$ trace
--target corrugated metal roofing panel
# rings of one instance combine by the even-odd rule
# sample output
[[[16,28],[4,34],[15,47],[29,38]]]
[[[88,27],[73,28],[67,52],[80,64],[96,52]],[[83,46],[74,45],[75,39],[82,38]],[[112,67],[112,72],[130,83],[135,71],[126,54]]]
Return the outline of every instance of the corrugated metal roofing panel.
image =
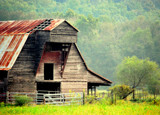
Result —
[[[21,34],[9,35],[1,35],[0,40],[1,41],[3,42],[0,45],[0,70],[7,70],[11,69],[17,58],[28,37],[29,33],[25,34]],[[4,39],[6,40],[3,40]]]
[[[4,21],[0,22],[0,35],[16,34],[22,34],[26,33],[31,30],[35,28],[35,27],[39,25],[45,21],[45,19],[41,19],[43,20],[28,20],[14,21]]]
[[[0,70],[7,70],[11,69],[17,58],[24,45],[26,40],[29,35],[30,34],[37,30],[52,30],[66,20],[62,19],[58,19],[54,20],[50,19],[42,19],[40,20],[29,20],[11,21],[0,21]]]
[[[52,20],[50,25],[43,29],[46,30],[52,30],[60,24],[66,20],[63,19],[54,19],[56,20]]]

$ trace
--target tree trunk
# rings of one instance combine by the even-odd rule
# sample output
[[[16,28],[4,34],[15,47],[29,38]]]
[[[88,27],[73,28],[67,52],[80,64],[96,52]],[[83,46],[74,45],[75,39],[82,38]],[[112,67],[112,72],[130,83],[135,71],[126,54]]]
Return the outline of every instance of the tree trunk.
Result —
[[[133,101],[135,98],[135,89],[133,87]]]
[[[131,94],[132,92],[133,94],[134,89],[133,87],[131,92],[130,92],[121,99],[123,99],[127,98],[127,96]]]

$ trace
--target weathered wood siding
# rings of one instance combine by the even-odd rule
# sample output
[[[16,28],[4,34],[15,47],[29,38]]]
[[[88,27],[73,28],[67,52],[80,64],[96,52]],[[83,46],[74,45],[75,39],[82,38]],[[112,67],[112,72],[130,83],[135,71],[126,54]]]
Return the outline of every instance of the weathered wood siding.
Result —
[[[8,77],[8,91],[15,92],[35,92],[36,90],[35,74],[39,64],[41,58],[42,52],[43,54],[44,44],[47,42],[45,41],[49,41],[49,32],[47,31],[38,31],[33,34],[32,34],[28,37],[26,42],[22,49],[22,50],[19,55],[14,65],[10,71],[9,70]]]
[[[69,54],[67,62],[65,68],[63,76],[63,81],[61,87],[61,91],[66,93],[67,92],[71,91],[78,92],[87,91],[87,71],[86,69],[83,61],[78,53],[78,52],[75,45],[73,44],[72,44]]]
[[[75,45],[73,44],[72,44],[68,57],[65,68],[63,76],[63,82],[64,80],[69,81],[87,81],[87,71],[86,69],[83,61],[78,53],[78,52]]]
[[[35,70],[37,70],[40,62],[41,57],[43,53],[45,44],[47,42],[49,42],[50,36],[50,31],[46,31],[38,30],[40,31],[36,31],[35,47],[35,56],[36,54],[35,59]]]
[[[31,35],[27,40],[23,48],[14,65],[10,71],[9,70],[8,77],[8,91],[13,92],[34,92],[36,90],[35,83],[35,78],[34,73],[35,73],[34,69],[35,57],[35,35]]]
[[[87,82],[73,81],[75,82],[69,81],[71,82],[62,82],[61,85],[61,92],[63,93],[76,92],[87,92]]]
[[[66,43],[76,43],[77,41],[77,31],[66,22],[64,22],[61,24],[52,31],[50,33],[50,40],[51,42]]]

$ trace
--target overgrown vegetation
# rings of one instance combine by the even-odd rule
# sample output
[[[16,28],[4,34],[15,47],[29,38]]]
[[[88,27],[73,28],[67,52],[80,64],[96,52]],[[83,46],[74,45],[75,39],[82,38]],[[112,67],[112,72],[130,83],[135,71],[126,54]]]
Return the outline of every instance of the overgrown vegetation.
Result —
[[[138,103],[140,104],[130,102],[128,101],[117,101],[116,105],[111,105],[105,100],[102,101],[98,103],[82,105],[83,106],[61,106],[43,105],[30,106],[14,107],[0,107],[0,113],[1,115],[14,114],[24,114],[22,115],[28,114],[32,115],[33,114],[50,114],[54,115],[52,114],[60,115],[58,114],[65,115],[69,115],[67,114],[73,115],[77,115],[91,114],[95,115],[111,114],[127,115],[131,113],[133,114],[131,115],[144,114],[151,114],[158,115],[160,112],[160,107],[156,105],[153,105],[149,103]]]
[[[160,70],[156,62],[151,61],[148,59],[139,59],[135,56],[133,57],[129,57],[124,59],[121,64],[118,65],[117,70],[117,77],[119,82],[123,84],[129,85],[132,89],[132,91],[128,92],[128,95],[123,92],[124,95],[127,96],[131,93],[133,92],[133,99],[135,98],[134,91],[135,91],[134,89],[138,87],[148,87],[148,90],[150,93],[155,95],[159,93],[160,83],[159,81],[160,77]],[[120,91],[122,89],[120,88],[116,90]]]
[[[32,98],[25,95],[15,95],[15,105],[18,106],[22,106],[30,103],[33,99]]]
[[[116,95],[120,98],[118,99],[124,99],[125,96],[129,94],[132,90],[133,89],[126,85],[117,85],[115,86],[110,89],[112,94]]]

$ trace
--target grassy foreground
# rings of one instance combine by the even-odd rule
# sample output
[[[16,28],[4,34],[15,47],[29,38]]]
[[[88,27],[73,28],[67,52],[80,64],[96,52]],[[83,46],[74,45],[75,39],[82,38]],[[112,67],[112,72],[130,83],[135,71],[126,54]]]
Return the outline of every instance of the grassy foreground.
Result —
[[[61,115],[145,115],[160,115],[160,106],[156,105],[152,105],[145,103],[139,103],[141,104],[136,103],[126,102],[123,101],[116,105],[107,105],[103,103],[99,104],[90,104],[78,106],[60,106],[42,105],[36,105],[19,107],[11,106],[4,107],[0,107],[0,115],[22,114],[24,115],[41,114],[46,115],[50,114]]]

